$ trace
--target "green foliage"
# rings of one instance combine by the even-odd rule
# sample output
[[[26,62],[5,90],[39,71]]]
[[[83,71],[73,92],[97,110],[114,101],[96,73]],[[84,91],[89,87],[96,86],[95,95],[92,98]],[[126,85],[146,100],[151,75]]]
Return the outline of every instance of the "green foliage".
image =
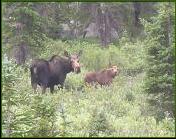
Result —
[[[100,111],[102,112],[98,112],[97,110],[94,110],[92,117],[92,118],[89,123],[90,125],[90,126],[89,130],[90,128],[89,135],[91,137],[95,136],[94,137],[102,136],[104,132],[105,135],[109,134],[106,132],[110,132],[108,130],[110,129],[109,126],[108,122],[105,116],[104,112]]]
[[[159,14],[153,17],[152,17],[150,22],[144,21],[143,20],[144,27],[145,25],[146,39],[145,41],[146,45],[146,49],[147,53],[146,60],[147,65],[146,66],[146,71],[147,75],[146,82],[146,91],[151,94],[153,94],[152,98],[151,96],[151,100],[157,107],[158,105],[163,108],[157,108],[158,118],[159,119],[161,119],[165,117],[164,113],[167,111],[168,112],[173,116],[174,115],[174,111],[173,107],[174,103],[174,93],[173,95],[174,91],[173,85],[174,81],[174,68],[175,64],[174,61],[175,57],[174,50],[175,43],[173,38],[174,34],[174,25],[173,27],[175,15],[173,14],[174,12],[174,6],[170,3],[163,3],[159,5],[158,6],[158,12]]]
[[[71,126],[72,121],[68,121],[67,119],[67,115],[68,115],[67,111],[62,102],[59,109],[60,114],[61,115],[59,115],[62,120],[62,122],[60,124],[60,131],[59,136],[64,137],[72,135],[71,134],[71,132],[69,130],[70,124]]]
[[[138,40],[131,42],[129,35],[138,35],[135,28],[131,28],[133,21],[127,12],[131,12],[132,7],[120,2],[110,9],[116,16],[116,10],[122,11],[129,10],[125,13],[124,19],[120,16],[115,17],[121,21],[126,20],[125,25],[127,29],[116,43],[109,44],[106,48],[101,48],[97,38],[82,39],[61,41],[57,39],[59,34],[62,30],[61,23],[68,23],[71,29],[83,29],[85,24],[91,19],[91,12],[87,9],[85,13],[80,12],[82,3],[73,3],[69,4],[61,3],[39,3],[41,4],[29,3],[3,3],[3,18],[2,27],[4,28],[2,34],[3,38],[3,55],[14,45],[21,44],[21,40],[25,41],[31,48],[31,54],[37,53],[37,58],[49,59],[53,55],[63,55],[65,50],[72,54],[83,50],[80,60],[81,66],[81,73],[77,74],[73,73],[68,73],[63,89],[59,89],[55,86],[54,94],[51,94],[47,88],[46,94],[42,95],[39,87],[36,94],[32,89],[30,81],[30,72],[23,67],[19,67],[7,60],[3,60],[2,67],[2,136],[5,137],[99,137],[175,137],[175,118],[172,113],[173,107],[173,89],[175,52],[174,48],[175,44],[173,27],[175,15],[174,6],[167,3],[158,4],[158,10],[155,16],[148,21],[142,20],[144,27],[146,36],[144,40]],[[113,83],[109,86],[100,86],[94,87],[86,86],[84,82],[84,77],[87,72],[100,70],[108,67],[111,65],[117,65],[120,70],[120,74],[113,79]],[[15,23],[19,23],[23,24],[23,31],[17,29]],[[172,31],[168,32],[168,20],[170,16],[171,30]],[[30,66],[31,61],[27,61],[26,66]],[[75,24],[80,20],[79,27]],[[70,23],[73,19],[76,22]]]
[[[11,99],[15,97],[14,101],[18,105],[10,105],[12,111],[13,109],[17,110],[13,114],[15,118],[11,118],[16,122],[11,122],[15,131],[9,136],[17,137],[77,137],[88,137],[92,136],[103,137],[105,136],[110,137],[120,136],[121,137],[135,137],[133,136],[142,137],[147,136],[151,137],[162,136],[174,136],[175,133],[174,128],[174,119],[169,116],[171,115],[166,116],[162,121],[159,121],[153,116],[156,112],[156,108],[149,105],[148,100],[150,97],[144,90],[146,75],[143,70],[138,71],[134,74],[132,70],[145,69],[145,65],[143,62],[145,49],[143,49],[144,44],[139,41],[135,43],[127,43],[116,46],[112,44],[106,49],[101,49],[97,43],[93,43],[86,41],[71,41],[69,42],[55,41],[51,40],[46,40],[45,47],[46,49],[42,50],[41,58],[49,59],[51,55],[58,54],[63,56],[64,49],[71,53],[76,53],[80,50],[84,50],[80,58],[80,62],[83,66],[80,74],[72,73],[68,74],[65,82],[64,89],[55,88],[54,94],[51,94],[48,88],[45,95],[41,95],[41,89],[38,87],[36,95],[33,91],[30,82],[30,78],[29,71],[26,73],[22,67],[11,68],[15,70],[11,72],[14,77],[14,85],[10,87],[15,90],[13,96],[5,95]],[[113,80],[113,84],[108,87],[103,87],[97,86],[97,88],[85,86],[83,81],[84,75],[89,71],[108,67],[109,61],[110,59],[113,64],[117,64],[121,70],[120,74]],[[3,115],[9,115],[7,111],[7,99],[3,96]],[[89,60],[94,55],[100,57],[101,65],[95,59]],[[9,128],[7,122],[3,122],[3,129],[5,131]],[[3,89],[6,84],[3,79]],[[2,136],[8,136],[4,131]],[[9,70],[11,66],[6,66],[6,69]],[[4,78],[9,77],[4,74],[3,74]],[[17,81],[17,77],[21,77]]]
[[[80,60],[82,67],[83,71],[96,71],[106,68],[107,68],[112,65],[117,65],[122,73],[132,76],[142,72],[146,66],[144,62],[145,54],[145,48],[144,50],[145,45],[142,41],[138,41],[135,43],[131,43],[125,42],[122,44],[118,45],[110,44],[108,48],[104,49],[101,48],[98,43],[92,43],[85,40],[73,41],[61,42],[63,41],[54,41],[51,39],[46,41],[45,46],[40,57],[41,58],[49,59],[50,57],[49,56],[57,54],[59,55],[63,55],[65,50],[66,50],[70,53],[77,53],[81,50],[83,50],[83,52],[80,58]],[[75,80],[77,84],[73,84],[71,85],[72,87],[81,86],[82,80],[78,80],[83,78],[83,74],[81,74],[85,72],[82,72],[80,75],[74,76],[74,74],[72,78],[68,78],[68,82],[65,84],[71,84],[72,80]]]
[[[3,83],[2,90],[2,108],[3,112],[2,119],[2,124],[3,130],[2,135],[8,137],[22,137],[28,132],[24,130],[26,129],[24,128],[30,127],[32,123],[29,119],[31,118],[28,108],[25,104],[25,102],[24,98],[26,98],[26,95],[21,92],[16,91],[19,89],[15,88],[14,87],[14,86],[18,80],[22,80],[19,77],[20,74],[25,72],[23,70],[17,67],[16,66],[15,64],[10,62],[11,61],[4,60],[3,62],[2,73],[3,71],[2,82]]]
[[[33,121],[35,124],[31,129],[31,136],[46,137],[56,136],[59,133],[57,132],[56,131],[56,126],[55,121],[57,114],[56,115],[57,103],[56,98],[52,97],[37,95],[34,98],[32,103],[31,104],[31,112],[34,117]]]
[[[44,25],[50,23],[51,21],[50,20],[46,18],[41,16],[38,12],[33,9],[34,5],[30,3],[26,3],[22,2],[17,4],[13,3],[4,3],[3,6],[4,10],[2,24],[3,22],[3,33],[4,47],[6,47],[6,52],[9,54],[8,57],[17,59],[18,58],[14,57],[15,54],[15,50],[19,50],[22,45],[25,45],[25,48],[29,50],[25,52],[25,58],[29,56],[30,49],[31,50],[31,56],[35,55],[37,51],[32,51],[32,47],[36,48],[41,47],[43,46],[43,42],[46,38],[46,34],[47,34],[44,29]],[[20,52],[18,52],[19,57],[20,56]],[[13,8],[13,11],[9,10]]]

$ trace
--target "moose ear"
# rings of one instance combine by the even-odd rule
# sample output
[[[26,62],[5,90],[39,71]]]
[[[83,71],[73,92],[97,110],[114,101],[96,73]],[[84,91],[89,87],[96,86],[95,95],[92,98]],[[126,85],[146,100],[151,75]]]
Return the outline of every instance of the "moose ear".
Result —
[[[69,57],[69,54],[65,49],[64,54],[66,57]]]
[[[83,51],[84,50],[80,50],[77,55],[79,57],[82,55]]]

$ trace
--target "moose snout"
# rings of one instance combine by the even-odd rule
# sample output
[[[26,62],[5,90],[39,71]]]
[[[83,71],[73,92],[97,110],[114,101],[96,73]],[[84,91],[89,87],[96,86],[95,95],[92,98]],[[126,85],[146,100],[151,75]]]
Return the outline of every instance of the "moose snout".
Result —
[[[80,73],[81,71],[81,67],[80,63],[79,63],[75,61],[75,63],[74,61],[72,66],[73,68],[75,73]]]
[[[73,70],[77,73],[80,73],[81,71],[80,67],[77,67]]]

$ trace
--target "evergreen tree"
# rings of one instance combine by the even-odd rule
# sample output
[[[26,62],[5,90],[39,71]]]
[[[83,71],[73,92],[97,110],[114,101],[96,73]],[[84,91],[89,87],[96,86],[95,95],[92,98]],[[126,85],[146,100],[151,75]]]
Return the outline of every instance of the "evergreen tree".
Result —
[[[168,3],[162,3],[158,5],[158,13],[156,16],[152,17],[150,22],[145,21],[143,22],[145,27],[146,36],[147,54],[147,68],[148,66],[146,73],[147,73],[146,84],[146,91],[151,94],[152,94],[152,97],[151,102],[155,104],[156,105],[156,109],[158,113],[159,119],[164,118],[165,114],[163,113],[169,113],[171,117],[172,115],[173,117],[174,107],[174,89],[173,85],[174,81],[174,64],[175,66],[174,59],[175,59],[174,48],[175,42],[173,38],[174,38],[174,23],[175,13],[173,12],[175,8],[174,4]]]
[[[19,91],[15,88],[14,89],[14,84],[20,80],[19,76],[22,72],[20,69],[20,67],[16,68],[18,67],[13,63],[7,60],[3,60],[2,75],[3,75],[2,78],[2,136],[5,137],[23,137],[27,135],[28,135],[28,129],[30,129],[33,124],[32,119],[32,114],[31,116],[30,111],[31,113],[29,105],[27,103],[28,100],[23,98],[27,97],[26,96],[26,93]]]

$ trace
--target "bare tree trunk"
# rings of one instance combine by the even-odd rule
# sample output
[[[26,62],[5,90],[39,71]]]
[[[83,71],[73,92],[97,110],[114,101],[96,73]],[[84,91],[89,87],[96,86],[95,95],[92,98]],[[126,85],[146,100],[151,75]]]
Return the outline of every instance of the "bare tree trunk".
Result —
[[[98,31],[99,33],[102,46],[105,46],[105,42],[104,38],[105,40],[104,31],[104,18],[101,7],[100,6],[99,4],[97,11],[97,15],[96,20],[97,20],[96,25],[97,23]]]
[[[111,35],[109,33],[110,30],[108,29],[110,29],[108,25],[108,20],[107,11],[105,11],[103,16],[104,18],[104,46],[106,47],[108,43],[108,40],[109,36],[107,35]]]
[[[107,6],[106,8],[103,3],[101,6],[100,4],[97,10],[96,22],[98,29],[100,37],[101,43],[103,47],[107,47],[107,46],[111,41],[111,37],[112,39],[111,35],[112,29],[114,27],[110,26],[113,24],[110,22],[114,21],[113,22],[115,21],[110,17],[110,13]],[[115,23],[114,26],[115,28]]]
[[[79,22],[78,24],[78,19],[76,19],[75,24],[75,36],[77,39],[78,35],[78,28]],[[78,15],[79,11],[79,2],[76,2],[76,12]]]
[[[13,52],[15,60],[18,65],[24,64],[26,59],[27,53],[27,44],[26,46],[25,42],[19,42],[19,45],[16,47],[14,47],[14,51]],[[16,30],[14,31],[16,31],[15,35],[20,37],[23,33],[24,25],[24,24],[20,22],[18,22],[15,24]]]
[[[84,39],[87,33],[87,30],[86,30],[89,26],[91,22],[90,19],[88,22],[83,29],[84,29],[83,33],[83,37]]]
[[[109,12],[108,11],[108,15],[110,26],[116,30],[118,33],[119,27],[118,21],[117,21],[113,18],[111,13]]]
[[[27,52],[28,54],[27,50],[27,46],[23,43],[21,43],[20,46],[19,46],[16,48],[14,48],[14,56],[15,60],[18,65],[23,65],[25,63],[27,56]]]
[[[97,10],[100,6],[100,4],[98,3],[94,4],[91,4],[91,9],[90,7],[91,11],[90,9],[91,15],[91,16],[96,18],[97,14]]]
[[[48,6],[50,5],[46,5],[49,3],[43,3],[41,6],[40,15],[44,17],[48,17],[49,16],[48,11],[49,13]],[[43,26],[43,29],[45,33],[48,31],[48,24],[45,25],[47,26]]]
[[[112,29],[109,17],[109,12],[108,8],[106,9],[104,15],[105,13],[105,41],[106,39],[105,43],[106,41],[105,46],[107,46],[111,41],[111,29]]]
[[[134,11],[134,24],[137,28],[139,26],[140,22],[139,21],[139,17],[141,9],[141,6],[139,2],[135,2],[133,3]]]

